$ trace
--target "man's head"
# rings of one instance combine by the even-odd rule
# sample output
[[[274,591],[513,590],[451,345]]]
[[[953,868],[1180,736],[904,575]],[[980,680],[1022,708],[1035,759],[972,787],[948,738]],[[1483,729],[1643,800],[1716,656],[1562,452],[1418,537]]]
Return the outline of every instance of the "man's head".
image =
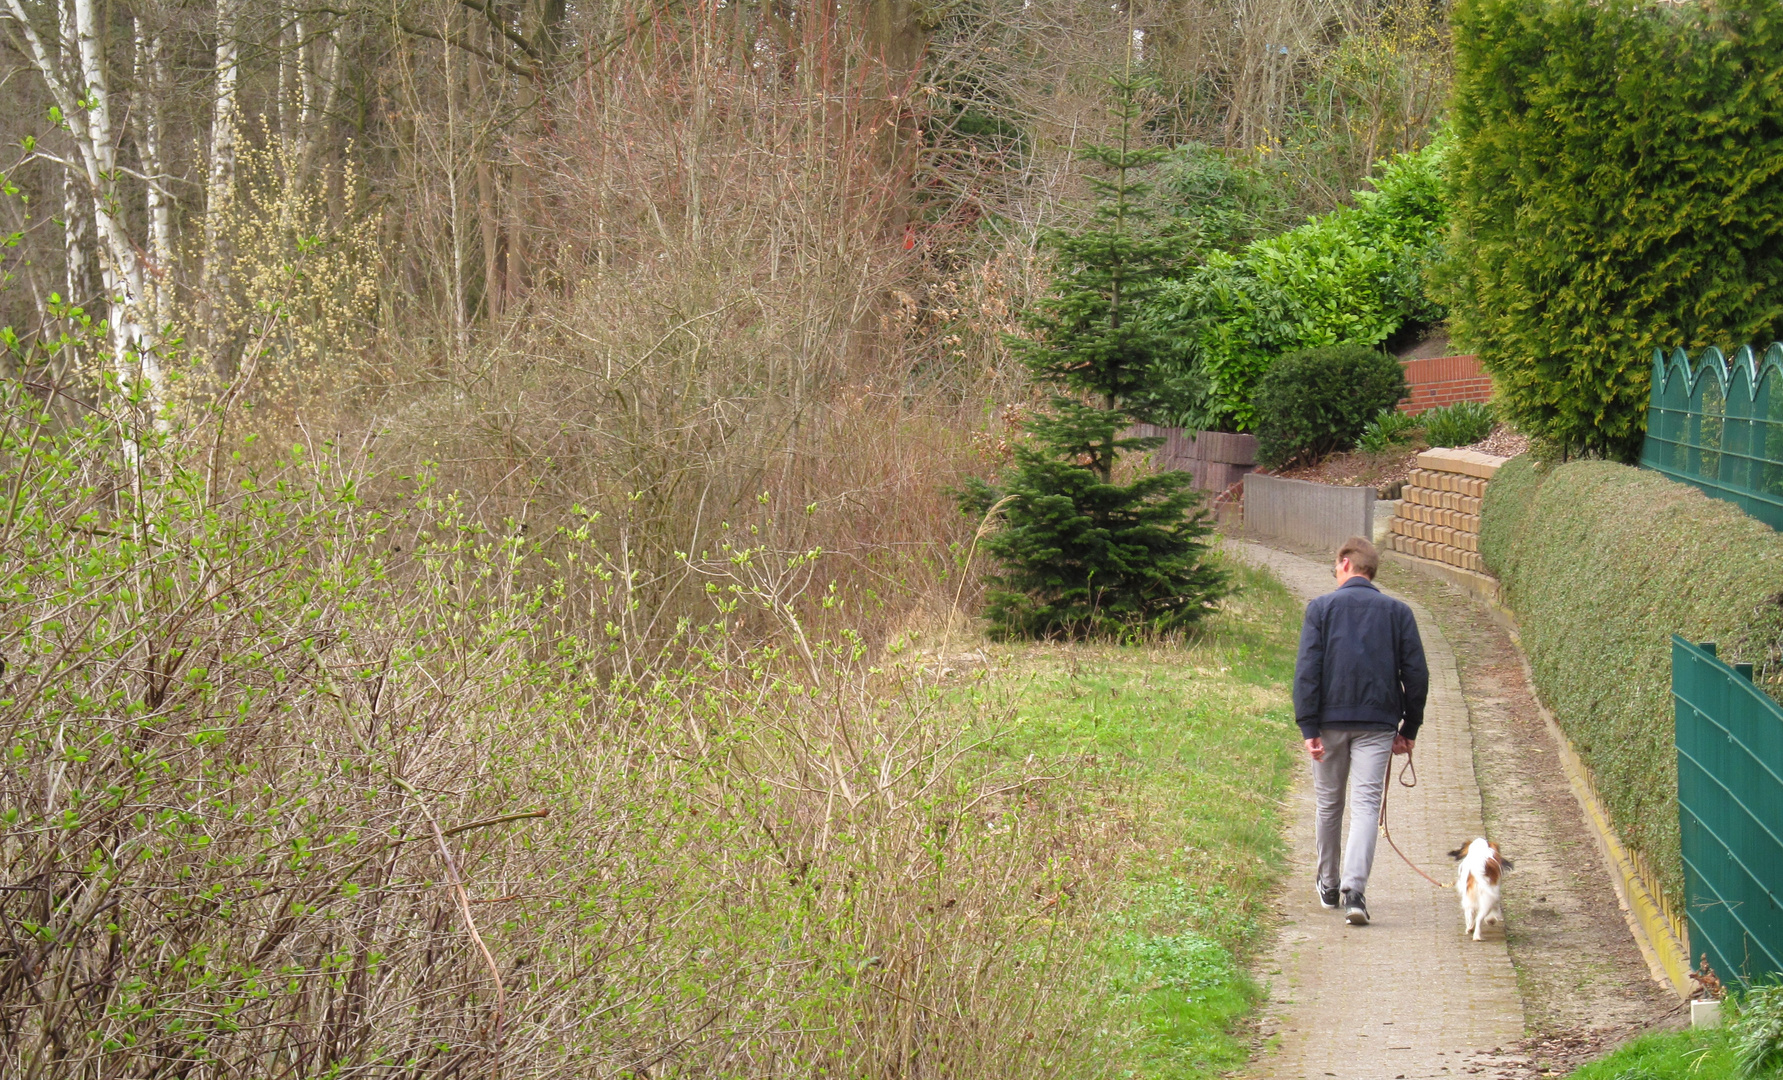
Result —
[[[1361,576],[1372,581],[1376,574],[1379,562],[1378,551],[1369,540],[1354,535],[1344,543],[1337,552],[1334,571],[1340,585],[1350,577]]]

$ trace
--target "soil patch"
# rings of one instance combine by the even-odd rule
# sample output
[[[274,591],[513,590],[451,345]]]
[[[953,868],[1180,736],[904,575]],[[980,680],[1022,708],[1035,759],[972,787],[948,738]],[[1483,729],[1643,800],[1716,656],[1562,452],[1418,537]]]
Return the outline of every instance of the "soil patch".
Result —
[[[1417,454],[1429,448],[1422,440],[1382,452],[1351,451],[1332,455],[1316,463],[1285,468],[1269,473],[1278,477],[1342,486],[1367,486],[1383,490],[1406,480],[1414,467]]]
[[[1496,426],[1487,438],[1463,448],[1506,458],[1514,457],[1526,452],[1530,446],[1528,437],[1515,431],[1506,425],[1501,424]]]
[[[1396,485],[1403,483],[1415,467],[1418,454],[1430,448],[1424,441],[1418,440],[1383,452],[1351,451],[1332,455],[1316,463],[1294,466],[1275,471],[1263,470],[1271,475],[1341,486],[1368,486],[1376,488],[1383,498],[1397,497]],[[1486,439],[1461,448],[1504,457],[1516,456],[1528,450],[1528,438],[1500,423]]]

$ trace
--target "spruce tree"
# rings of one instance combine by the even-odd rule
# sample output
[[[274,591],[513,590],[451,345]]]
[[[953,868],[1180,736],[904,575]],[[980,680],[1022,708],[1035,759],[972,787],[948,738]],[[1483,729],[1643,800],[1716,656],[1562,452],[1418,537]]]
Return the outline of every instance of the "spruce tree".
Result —
[[[1179,628],[1196,622],[1226,590],[1223,576],[1208,560],[1209,519],[1188,474],[1174,471],[1142,475],[1126,485],[1114,482],[1119,455],[1155,449],[1164,440],[1122,436],[1141,415],[1163,379],[1162,364],[1173,343],[1145,313],[1145,304],[1185,257],[1186,238],[1152,226],[1142,174],[1160,161],[1164,151],[1137,146],[1141,88],[1129,75],[1114,80],[1119,144],[1089,146],[1079,156],[1106,171],[1092,181],[1098,202],[1089,225],[1077,233],[1054,231],[1044,237],[1059,261],[1052,291],[1024,317],[1032,336],[1010,341],[1037,381],[1055,390],[1049,410],[1025,425],[1032,438],[1017,449],[1014,467],[999,486],[970,481],[961,503],[979,513],[1002,501],[1003,525],[983,545],[1001,566],[990,578],[986,616],[996,637],[1077,638]]]

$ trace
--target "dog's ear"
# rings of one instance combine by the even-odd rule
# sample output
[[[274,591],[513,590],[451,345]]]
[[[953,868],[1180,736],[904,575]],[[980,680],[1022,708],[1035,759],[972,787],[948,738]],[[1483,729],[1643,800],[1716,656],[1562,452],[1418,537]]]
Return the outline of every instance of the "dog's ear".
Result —
[[[1459,861],[1466,855],[1466,847],[1451,850],[1447,855],[1453,860]]]
[[[1514,864],[1511,860],[1500,855],[1499,860],[1501,869],[1507,871],[1514,869]]]

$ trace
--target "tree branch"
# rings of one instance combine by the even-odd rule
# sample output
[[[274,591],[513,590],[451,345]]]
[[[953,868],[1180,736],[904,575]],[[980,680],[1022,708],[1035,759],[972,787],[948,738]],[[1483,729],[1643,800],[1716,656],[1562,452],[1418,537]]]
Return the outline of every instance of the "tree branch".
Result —
[[[536,68],[518,64],[510,60],[499,57],[459,37],[449,37],[440,33],[415,26],[399,18],[397,24],[401,30],[412,35],[436,40],[472,54],[499,65],[511,73],[524,78],[533,78],[537,73]]]
[[[483,14],[491,27],[499,32],[536,62],[540,59],[539,51],[520,34],[509,27],[499,18],[499,14],[490,3],[480,3],[476,0],[459,0],[461,5]]]

